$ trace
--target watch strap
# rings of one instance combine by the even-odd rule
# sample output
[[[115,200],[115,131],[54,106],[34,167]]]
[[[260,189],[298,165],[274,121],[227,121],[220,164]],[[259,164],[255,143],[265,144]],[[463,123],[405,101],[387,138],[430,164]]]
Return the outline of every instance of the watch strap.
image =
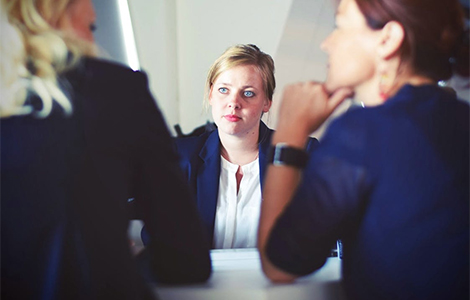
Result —
[[[302,149],[289,146],[285,143],[278,143],[270,148],[268,155],[268,161],[274,165],[286,165],[295,167],[300,168],[304,168],[306,165],[309,157],[307,152]]]

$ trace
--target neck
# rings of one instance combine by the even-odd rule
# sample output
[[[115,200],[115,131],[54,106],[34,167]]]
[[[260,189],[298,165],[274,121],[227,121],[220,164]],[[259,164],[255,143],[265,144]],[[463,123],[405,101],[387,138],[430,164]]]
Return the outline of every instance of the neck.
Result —
[[[364,102],[366,106],[374,106],[383,104],[389,98],[394,96],[404,85],[409,84],[414,86],[418,86],[428,84],[435,84],[435,81],[427,77],[407,73],[403,72],[398,75],[396,71],[392,74],[388,74],[388,82],[385,86],[386,99],[381,97],[381,91],[379,86],[381,85],[381,75],[376,74],[370,81],[366,82],[360,86],[355,89],[355,97],[360,101]]]
[[[259,131],[252,133],[246,135],[242,137],[232,135],[228,135],[223,133],[219,131],[219,136],[221,144],[221,154],[225,159],[234,164],[242,166],[254,161],[258,156],[259,151],[258,147],[258,143]]]

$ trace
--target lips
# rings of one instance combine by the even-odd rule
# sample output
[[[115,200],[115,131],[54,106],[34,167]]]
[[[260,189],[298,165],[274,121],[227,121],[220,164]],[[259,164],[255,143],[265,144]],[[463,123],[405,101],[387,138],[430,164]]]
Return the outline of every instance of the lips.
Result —
[[[236,115],[230,114],[222,116],[228,121],[231,122],[236,122],[242,119]]]

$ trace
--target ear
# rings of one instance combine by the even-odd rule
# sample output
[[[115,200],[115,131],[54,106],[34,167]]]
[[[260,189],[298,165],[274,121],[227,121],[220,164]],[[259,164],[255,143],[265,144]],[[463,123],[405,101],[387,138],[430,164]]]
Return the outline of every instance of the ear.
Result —
[[[390,58],[396,54],[402,45],[405,37],[405,31],[402,25],[398,22],[394,21],[389,21],[381,30],[380,39],[378,49],[378,53],[381,58],[386,60]]]
[[[264,114],[265,113],[269,112],[270,108],[272,104],[272,100],[266,99],[265,102],[263,109]]]

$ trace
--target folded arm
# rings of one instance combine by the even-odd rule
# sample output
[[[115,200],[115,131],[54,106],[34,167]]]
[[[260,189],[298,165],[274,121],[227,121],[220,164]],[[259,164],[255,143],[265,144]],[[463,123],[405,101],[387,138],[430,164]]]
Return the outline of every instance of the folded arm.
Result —
[[[307,82],[289,86],[285,89],[280,110],[280,115],[278,127],[272,138],[272,144],[285,143],[291,147],[304,149],[310,133],[318,129],[321,125],[334,110],[349,94],[350,90],[341,90],[329,96],[323,86],[317,83]],[[258,236],[258,246],[263,270],[267,277],[276,282],[290,282],[300,276],[285,271],[275,266],[268,258],[266,250],[269,238],[278,218],[290,203],[301,181],[302,170],[293,166],[283,165],[268,165],[264,186],[263,197]]]

